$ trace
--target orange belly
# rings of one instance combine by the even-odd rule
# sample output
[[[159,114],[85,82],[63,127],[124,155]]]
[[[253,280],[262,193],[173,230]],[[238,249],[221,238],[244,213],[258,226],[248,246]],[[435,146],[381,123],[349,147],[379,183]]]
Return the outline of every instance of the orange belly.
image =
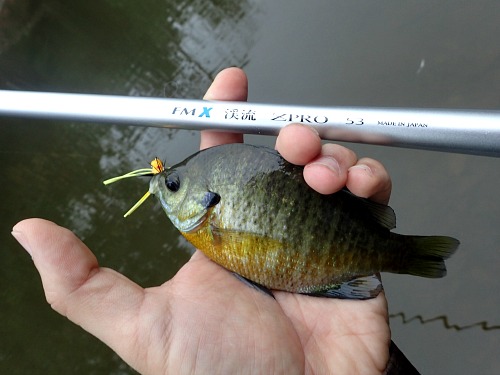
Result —
[[[188,233],[181,232],[186,239],[216,263],[244,277],[270,288],[295,292],[331,283],[335,278],[334,265],[331,259],[318,259],[318,254],[311,253],[306,256],[284,250],[284,244],[276,240],[252,234],[230,230],[222,230],[212,231],[207,220],[197,231]]]

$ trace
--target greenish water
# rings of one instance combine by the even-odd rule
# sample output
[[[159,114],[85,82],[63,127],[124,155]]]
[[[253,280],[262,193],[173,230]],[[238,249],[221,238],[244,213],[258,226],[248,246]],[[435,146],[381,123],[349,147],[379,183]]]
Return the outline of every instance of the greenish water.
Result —
[[[500,5],[496,2],[459,2],[409,1],[404,6],[395,1],[370,2],[290,1],[164,1],[0,1],[0,88],[200,98],[219,69],[230,65],[244,66],[250,78],[250,101],[328,105],[353,105],[498,109],[500,105],[500,48],[498,44]],[[9,235],[12,225],[25,217],[44,217],[74,230],[93,250],[102,265],[116,269],[143,286],[163,284],[188,259],[192,248],[182,240],[152,200],[125,221],[121,215],[145,192],[146,185],[137,179],[104,188],[100,181],[144,165],[156,155],[175,163],[196,150],[199,136],[194,132],[103,125],[0,118],[0,208],[0,372],[11,374],[39,373],[126,374],[134,372],[103,344],[51,310],[44,298],[39,278],[29,258]],[[384,162],[393,176],[394,192],[390,203],[398,215],[398,232],[453,235],[463,242],[459,251],[448,263],[449,275],[440,281],[383,274],[389,302],[394,340],[423,374],[499,374],[500,303],[498,271],[500,234],[499,163],[498,159],[356,145],[350,145],[358,154],[372,156]],[[248,137],[252,143],[271,144],[272,138]]]

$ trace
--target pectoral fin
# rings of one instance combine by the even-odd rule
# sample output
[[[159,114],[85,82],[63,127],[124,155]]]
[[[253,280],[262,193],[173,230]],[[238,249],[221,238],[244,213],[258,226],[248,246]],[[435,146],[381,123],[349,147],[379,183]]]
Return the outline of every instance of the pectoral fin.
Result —
[[[377,275],[370,275],[372,276],[361,277],[339,284],[332,286],[327,289],[320,291],[310,293],[306,293],[311,296],[344,299],[357,299],[361,300],[375,298],[383,289],[380,279]]]

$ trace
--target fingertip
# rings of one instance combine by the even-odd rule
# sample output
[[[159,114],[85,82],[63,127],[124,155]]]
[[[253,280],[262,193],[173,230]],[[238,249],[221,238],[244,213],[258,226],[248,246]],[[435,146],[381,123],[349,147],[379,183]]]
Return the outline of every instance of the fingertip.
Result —
[[[242,69],[234,67],[230,67],[219,72],[214,79],[203,98],[205,100],[232,101],[246,101],[248,94],[248,79],[246,74]]]
[[[232,101],[246,101],[248,93],[248,80],[244,71],[240,68],[233,67],[225,69],[218,73],[205,95],[203,100]],[[243,142],[243,134],[214,131],[207,130],[201,132],[200,149],[204,149],[218,145],[232,143],[238,143]]]
[[[307,184],[313,189],[322,194],[332,194],[341,189],[344,185],[344,180],[339,175],[339,170],[338,163],[332,158],[321,157],[319,160],[305,166],[304,169],[304,178]]]
[[[15,224],[12,229],[11,234],[26,251],[33,257],[29,236],[37,225],[38,222],[43,225],[46,221],[41,219],[25,219]],[[54,223],[47,221],[48,226]]]
[[[364,158],[359,160],[357,164],[349,168],[346,185],[352,193],[361,197],[368,198],[378,203],[387,204],[391,195],[392,183],[389,174],[383,165],[379,162],[373,159],[368,158]]]
[[[347,172],[350,167],[356,163],[357,157],[353,151],[340,145],[334,144],[326,144],[321,147],[321,154],[306,166],[304,172],[304,177],[309,185],[322,194],[332,194],[341,189],[345,186],[347,179]]]
[[[13,232],[17,231],[36,230],[38,226],[56,227],[60,227],[56,224],[48,220],[37,218],[29,218],[20,221],[13,226],[12,230]]]
[[[52,305],[57,303],[87,280],[92,270],[98,267],[97,259],[86,246],[69,230],[47,220],[39,219],[27,219],[18,223],[13,227],[12,234],[30,254],[41,277],[47,300]],[[64,311],[59,310],[64,315]]]
[[[29,218],[21,221],[14,225],[11,232],[14,237],[32,257],[37,254],[40,245],[45,246],[54,242],[57,238],[57,232],[60,230],[67,230],[59,226],[53,222],[44,219],[36,218]]]
[[[285,126],[281,129],[276,141],[276,150],[288,161],[293,164],[300,165],[305,165],[319,155],[321,151],[321,140],[316,130],[313,128],[303,124],[296,123]]]
[[[364,179],[366,180],[374,178],[374,174],[372,169],[368,165],[364,164],[356,164],[348,169],[348,172],[351,178]]]

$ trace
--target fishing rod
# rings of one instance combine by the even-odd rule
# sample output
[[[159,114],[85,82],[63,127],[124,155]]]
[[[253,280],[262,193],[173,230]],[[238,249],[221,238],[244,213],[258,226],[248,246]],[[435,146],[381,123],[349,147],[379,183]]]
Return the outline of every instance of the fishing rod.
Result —
[[[293,122],[298,122],[313,126],[324,140],[351,142],[488,156],[500,157],[500,110],[466,110],[342,107],[318,107],[221,101],[211,101],[165,98],[155,98],[103,95],[0,90],[0,116],[42,118],[91,122],[117,123],[138,126],[200,130],[217,130],[251,134],[276,135],[283,126]]]

